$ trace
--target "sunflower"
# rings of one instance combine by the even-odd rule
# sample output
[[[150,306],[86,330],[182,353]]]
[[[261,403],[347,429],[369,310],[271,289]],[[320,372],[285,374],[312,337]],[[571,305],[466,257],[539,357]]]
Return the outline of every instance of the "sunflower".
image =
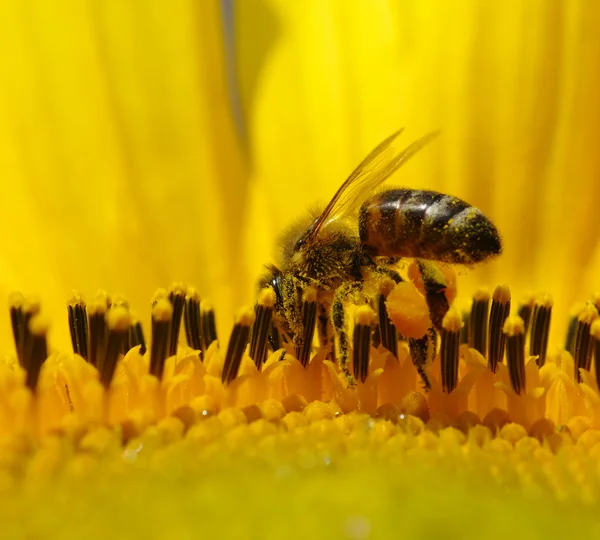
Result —
[[[9,302],[0,331],[5,356],[0,359],[0,512],[3,534],[9,538],[107,536],[189,538],[200,536],[278,538],[285,534],[329,538],[520,536],[539,537],[585,528],[597,532],[600,403],[595,362],[600,359],[598,216],[600,109],[600,9],[592,2],[375,1],[291,2],[284,0],[37,2],[5,2],[0,8],[0,32],[5,53],[0,62],[0,155],[3,166],[1,293]],[[457,297],[441,324],[439,353],[427,363],[432,390],[425,392],[414,364],[416,329],[429,327],[426,278],[412,265],[405,283],[381,283],[379,304],[353,311],[355,351],[363,351],[363,363],[348,375],[326,349],[267,346],[276,297],[268,287],[256,297],[255,282],[273,256],[277,234],[313,203],[327,201],[369,149],[402,126],[405,144],[437,129],[442,132],[391,179],[398,184],[450,193],[474,204],[493,220],[503,237],[503,255],[470,271],[443,272],[444,293]],[[307,312],[316,304],[309,290],[303,299]]]

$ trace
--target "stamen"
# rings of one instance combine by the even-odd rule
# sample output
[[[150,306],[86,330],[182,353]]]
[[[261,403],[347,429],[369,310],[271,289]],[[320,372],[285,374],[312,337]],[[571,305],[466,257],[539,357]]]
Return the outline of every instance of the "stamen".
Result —
[[[488,356],[488,365],[491,371],[495,373],[497,368],[497,364],[502,362],[504,353],[505,341],[503,330],[504,323],[510,312],[511,302],[511,294],[508,285],[501,285],[496,288],[493,294],[489,325]]]
[[[31,345],[31,337],[29,324],[32,318],[40,313],[40,303],[37,297],[27,297],[22,307],[23,317],[23,321],[21,339],[22,360],[21,364],[24,369],[29,370],[28,357],[29,359],[29,349]]]
[[[456,387],[458,379],[459,351],[462,322],[461,318],[458,312],[455,308],[451,308],[445,316],[442,323],[440,356],[441,360],[441,371],[442,387],[444,391],[449,393],[453,391]]]
[[[105,356],[100,369],[100,380],[104,387],[108,388],[113,378],[119,357],[122,353],[123,348],[123,344],[129,332],[130,324],[130,316],[126,307],[122,305],[113,305],[108,311],[106,317],[106,324],[108,332],[106,350]]]
[[[470,314],[468,311],[464,311],[461,313],[462,325],[460,335],[460,344],[469,344],[469,326]]]
[[[543,295],[536,300],[531,318],[531,330],[529,350],[531,356],[538,356],[537,363],[540,367],[544,365],[546,357],[548,340],[549,336],[553,301],[549,295]]]
[[[570,314],[565,341],[565,350],[569,352],[573,357],[575,353],[575,342],[579,318],[579,316],[583,311],[586,304],[580,303],[573,307]]]
[[[129,311],[129,303],[123,295],[116,295],[112,297],[112,302],[109,298],[108,302],[108,306],[109,310],[113,307],[123,307]],[[131,347],[129,336],[130,332],[128,331],[122,343],[121,353],[124,355],[128,352]]]
[[[171,324],[169,351],[168,356],[176,355],[178,345],[181,322],[185,301],[186,293],[186,289],[184,285],[180,283],[174,283],[169,294],[169,299],[173,307],[173,312]]]
[[[215,313],[212,304],[204,299],[201,303],[201,317],[202,335],[204,343],[204,349],[206,350],[212,343],[218,339],[217,334]]]
[[[535,295],[529,295],[526,301],[520,305],[517,313],[522,319],[524,323],[525,332],[526,336],[529,329],[530,329],[531,317],[534,309],[535,303]]]
[[[87,310],[85,302],[79,293],[74,292],[68,301],[68,315],[70,334],[74,353],[79,355],[87,360],[88,356],[88,327]]]
[[[165,296],[157,299],[152,308],[151,316],[152,324],[152,339],[150,353],[150,368],[149,372],[160,380],[162,377],[165,362],[168,356],[170,341],[170,334],[173,309],[170,301]]]
[[[590,334],[590,329],[593,323],[598,317],[598,311],[593,305],[589,304],[584,308],[579,317],[576,333],[574,351],[574,380],[581,383],[581,376],[580,369],[584,369],[590,372],[591,364],[592,346]]]
[[[131,322],[129,330],[129,335],[128,340],[130,349],[140,345],[139,355],[144,355],[147,349],[144,335],[143,330],[141,323],[137,317],[132,313],[130,313],[131,318]]]
[[[197,291],[193,288],[189,288],[186,294],[184,312],[184,324],[188,346],[195,350],[201,351],[201,358],[205,357],[204,356],[201,327],[200,308],[200,297]]]
[[[594,358],[595,374],[597,384],[600,389],[600,319],[596,319],[592,324],[590,329],[590,333],[592,340],[592,346]]]
[[[506,320],[503,329],[506,339],[506,352],[508,369],[512,388],[516,394],[520,395],[525,388],[526,383],[525,366],[525,328],[523,320],[518,316],[509,316]]]
[[[151,306],[154,307],[159,300],[164,299],[168,299],[169,295],[168,291],[164,288],[160,288],[155,291],[155,292],[151,300]]]
[[[20,365],[23,365],[23,360],[22,341],[24,329],[24,321],[23,306],[25,302],[24,296],[18,292],[13,292],[9,298],[9,307],[13,336],[15,344],[15,347]]]
[[[36,313],[32,316],[28,322],[28,337],[24,344],[24,362],[27,374],[26,379],[26,386],[35,393],[41,368],[48,356],[47,335],[49,324],[46,318]]]
[[[89,319],[88,323],[89,327],[89,362],[99,369],[104,359],[106,343],[106,336],[107,334],[105,316],[108,308],[106,296],[99,295],[87,306]]]
[[[274,306],[276,302],[276,295],[272,287],[268,286],[260,291],[255,309],[256,320],[252,327],[249,354],[259,369],[266,360],[268,351],[267,348],[269,333],[272,327],[272,318]]]
[[[317,312],[317,292],[315,288],[310,286],[305,289],[302,298],[302,303],[303,333],[301,345],[296,347],[296,357],[305,368],[308,365],[312,348],[313,338],[316,324]]]
[[[222,376],[222,381],[225,385],[231,383],[237,376],[243,355],[247,345],[251,326],[255,320],[254,308],[244,308],[239,312],[233,329],[230,338],[225,358]]]
[[[368,375],[370,346],[371,346],[371,336],[372,328],[375,318],[375,313],[370,306],[364,305],[357,308],[355,314],[355,323],[353,337],[353,367],[354,377],[364,383]]]
[[[490,298],[488,289],[480,289],[474,294],[469,321],[469,347],[478,351],[485,356],[486,350],[488,327],[489,306]]]
[[[388,314],[386,306],[386,301],[388,296],[394,288],[396,284],[393,279],[387,278],[382,281],[379,287],[379,293],[377,296],[377,307],[379,323],[377,329],[380,337],[381,345],[393,354],[397,359],[398,355],[398,334],[395,326],[391,321]]]

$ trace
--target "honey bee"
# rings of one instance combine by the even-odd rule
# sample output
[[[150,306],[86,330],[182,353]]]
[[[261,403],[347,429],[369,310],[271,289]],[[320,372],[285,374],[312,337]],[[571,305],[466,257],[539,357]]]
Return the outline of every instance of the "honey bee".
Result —
[[[430,133],[398,153],[393,146],[401,130],[381,142],[358,166],[341,186],[322,212],[309,214],[307,219],[288,230],[282,237],[280,264],[267,266],[267,273],[259,281],[259,287],[272,286],[276,294],[274,322],[280,334],[297,347],[303,344],[305,323],[302,314],[304,292],[311,286],[317,293],[320,343],[335,349],[340,366],[347,374],[348,342],[345,308],[349,304],[370,303],[372,295],[367,284],[378,276],[389,276],[397,283],[403,280],[397,269],[401,258],[415,258],[425,277],[427,266],[437,262],[468,265],[478,263],[501,253],[501,241],[496,227],[480,210],[453,196],[432,191],[401,188],[382,191],[377,190],[386,179],[434,138],[438,133]],[[442,293],[445,285],[429,278],[425,285],[433,327],[440,328],[442,318],[449,307]],[[417,362],[411,348],[411,355],[427,390],[429,384],[422,359]],[[332,346],[337,337],[337,348]]]

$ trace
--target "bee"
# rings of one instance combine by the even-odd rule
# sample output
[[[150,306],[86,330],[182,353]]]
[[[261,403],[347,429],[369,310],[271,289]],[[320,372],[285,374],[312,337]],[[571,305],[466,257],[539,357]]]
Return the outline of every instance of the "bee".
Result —
[[[500,237],[495,226],[480,210],[453,196],[433,191],[404,188],[378,190],[384,181],[434,138],[438,133],[428,134],[398,153],[393,147],[401,129],[381,142],[355,169],[320,213],[310,213],[305,220],[294,226],[283,235],[281,242],[281,255],[278,265],[267,265],[267,272],[259,281],[259,287],[272,286],[276,294],[274,322],[281,336],[298,348],[305,338],[302,308],[304,292],[310,287],[317,291],[319,337],[322,346],[331,346],[337,353],[340,366],[347,374],[348,344],[345,309],[349,303],[358,304],[371,302],[368,283],[378,276],[388,276],[397,283],[403,280],[397,269],[402,258],[415,258],[424,277],[436,274],[427,270],[431,264],[444,263],[469,265],[481,262],[501,253],[502,247]],[[449,307],[443,295],[444,284],[431,279],[424,279],[427,299],[433,325],[439,330],[444,315]],[[417,363],[411,347],[411,355],[426,389],[429,385],[422,358]],[[415,347],[422,347],[423,343],[414,343]],[[336,337],[338,347],[333,347]]]

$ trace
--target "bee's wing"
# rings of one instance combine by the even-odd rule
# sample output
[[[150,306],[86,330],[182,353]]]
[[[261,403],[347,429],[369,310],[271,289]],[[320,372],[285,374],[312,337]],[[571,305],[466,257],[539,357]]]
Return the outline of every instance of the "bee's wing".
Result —
[[[435,132],[428,134],[414,142],[399,153],[395,150],[393,143],[403,130],[399,130],[380,143],[356,168],[338,190],[325,209],[311,228],[309,240],[316,238],[323,227],[345,215],[354,212],[367,196],[380,185],[406,161],[437,136],[440,132]]]

